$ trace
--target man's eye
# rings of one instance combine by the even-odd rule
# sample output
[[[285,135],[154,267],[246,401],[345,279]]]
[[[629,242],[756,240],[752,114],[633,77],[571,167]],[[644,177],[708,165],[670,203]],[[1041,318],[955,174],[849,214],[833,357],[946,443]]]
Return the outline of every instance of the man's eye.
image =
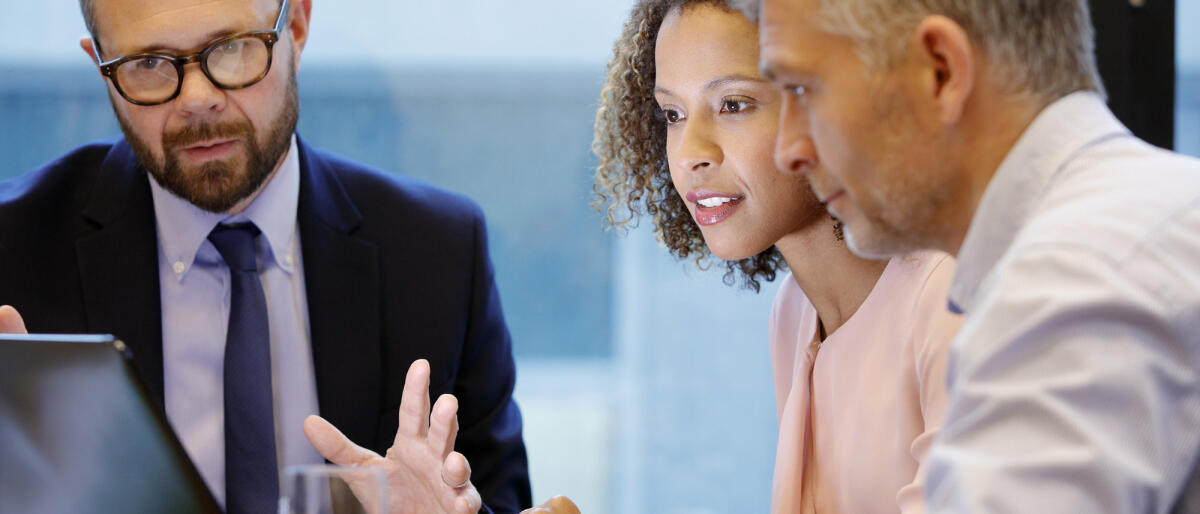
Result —
[[[159,59],[154,59],[142,59],[136,62],[136,66],[141,69],[146,70],[153,70],[159,67],[162,61]]]
[[[222,44],[217,48],[217,51],[229,54],[233,53],[237,53],[241,48],[243,44],[241,41],[234,40],[236,41],[229,41]]]
[[[804,96],[807,92],[807,88],[804,86],[788,86],[787,89],[790,94],[797,96]]]

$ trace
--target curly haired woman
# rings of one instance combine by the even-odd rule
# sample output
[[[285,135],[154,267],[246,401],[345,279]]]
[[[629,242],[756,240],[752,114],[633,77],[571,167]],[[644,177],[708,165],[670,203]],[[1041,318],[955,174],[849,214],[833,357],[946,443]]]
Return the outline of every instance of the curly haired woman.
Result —
[[[644,0],[637,3],[615,48],[596,121],[595,151],[599,158],[595,188],[609,224],[619,226],[649,215],[659,237],[675,257],[702,262],[712,256],[727,261],[726,283],[740,281],[752,290],[790,269],[775,299],[770,324],[770,343],[780,425],[772,498],[772,512],[921,512],[920,465],[940,424],[945,398],[945,365],[949,342],[959,327],[959,318],[946,310],[946,291],[953,273],[953,260],[944,254],[922,253],[889,261],[869,261],[855,256],[841,239],[840,227],[814,196],[803,177],[778,172],[773,157],[782,94],[758,75],[757,26],[720,0]],[[560,498],[540,512],[571,512]],[[810,166],[821,166],[818,156],[809,148]]]

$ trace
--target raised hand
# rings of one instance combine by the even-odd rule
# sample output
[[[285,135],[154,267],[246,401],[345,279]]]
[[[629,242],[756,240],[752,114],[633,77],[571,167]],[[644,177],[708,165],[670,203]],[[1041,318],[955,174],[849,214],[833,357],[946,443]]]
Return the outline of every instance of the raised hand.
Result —
[[[332,463],[343,466],[374,466],[382,468],[386,473],[390,513],[395,514],[472,514],[478,512],[482,503],[479,493],[470,482],[470,468],[465,456],[452,450],[457,433],[457,399],[452,395],[442,395],[433,407],[431,416],[428,394],[430,371],[428,362],[422,359],[414,362],[407,373],[399,414],[399,426],[392,446],[384,457],[355,444],[324,419],[317,416],[309,416],[304,423],[305,434],[319,453]]]
[[[0,334],[26,334],[27,331],[22,318],[16,309],[8,305],[4,305],[0,307]]]

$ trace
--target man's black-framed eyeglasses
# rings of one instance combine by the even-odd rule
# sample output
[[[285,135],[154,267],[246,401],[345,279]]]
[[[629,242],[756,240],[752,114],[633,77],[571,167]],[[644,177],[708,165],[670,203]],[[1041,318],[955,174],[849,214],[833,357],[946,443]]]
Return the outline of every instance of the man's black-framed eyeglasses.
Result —
[[[120,95],[132,104],[147,106],[161,104],[175,99],[181,91],[185,65],[198,61],[205,76],[217,87],[228,90],[245,88],[254,85],[267,76],[271,67],[273,45],[277,42],[286,22],[290,1],[283,0],[272,30],[247,32],[218,39],[196,54],[182,56],[148,53],[125,56],[99,64],[101,74],[110,79]]]

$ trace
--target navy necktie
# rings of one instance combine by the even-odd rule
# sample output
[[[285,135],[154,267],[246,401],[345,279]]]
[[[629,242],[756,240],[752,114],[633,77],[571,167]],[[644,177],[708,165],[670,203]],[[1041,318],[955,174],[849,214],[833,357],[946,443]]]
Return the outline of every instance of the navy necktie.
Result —
[[[279,496],[278,471],[276,459],[268,320],[265,296],[258,274],[254,239],[260,232],[251,222],[230,226],[218,225],[208,237],[229,267],[232,287],[230,311],[224,358],[224,396],[226,512],[230,514],[259,514],[275,512]]]

